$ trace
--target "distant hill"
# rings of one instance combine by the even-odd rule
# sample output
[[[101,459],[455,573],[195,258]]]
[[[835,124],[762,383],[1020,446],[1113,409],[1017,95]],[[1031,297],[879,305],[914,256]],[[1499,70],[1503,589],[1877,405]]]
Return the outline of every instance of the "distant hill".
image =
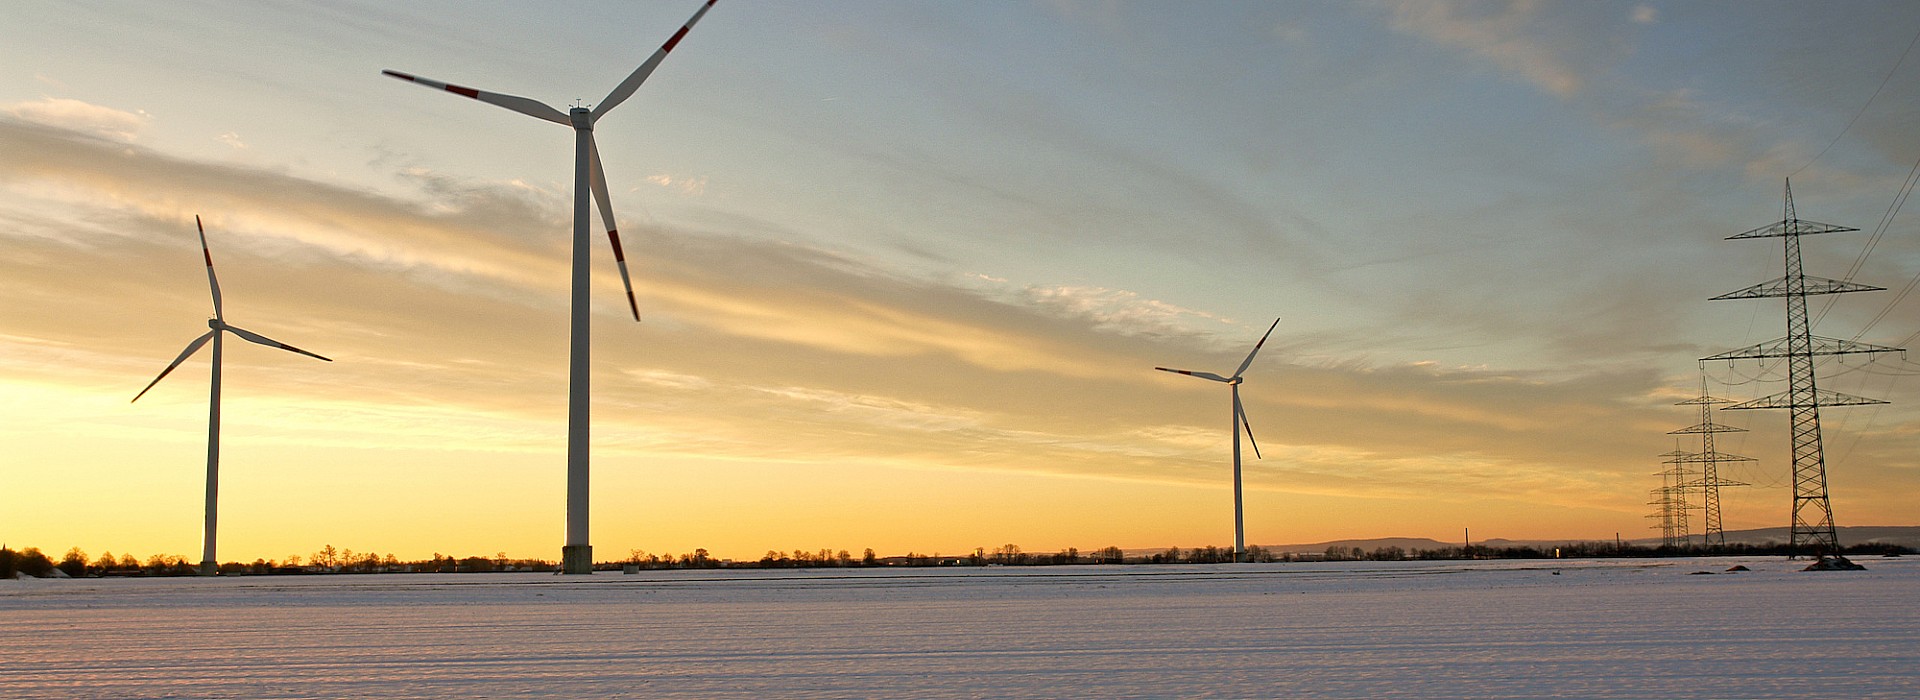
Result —
[[[1840,543],[1844,546],[1867,543],[1891,544],[1920,549],[1920,526],[1857,526],[1836,528]],[[1777,527],[1725,532],[1727,543],[1759,545],[1788,542],[1789,528]],[[1645,540],[1636,540],[1637,544],[1659,544],[1659,537]]]
[[[1321,553],[1332,547],[1349,549],[1357,547],[1368,552],[1385,547],[1397,547],[1407,550],[1433,550],[1461,546],[1461,541],[1443,542],[1427,538],[1388,537],[1384,538],[1339,540],[1307,544],[1261,545],[1269,551],[1296,553]],[[1920,549],[1920,526],[1858,526],[1836,528],[1842,544],[1881,543],[1898,545]],[[1762,545],[1787,542],[1789,528],[1777,527],[1725,532],[1728,544]],[[1497,547],[1552,547],[1577,542],[1608,541],[1604,539],[1567,539],[1514,540],[1491,538],[1472,542],[1476,546]],[[1629,544],[1644,546],[1658,546],[1661,542],[1659,537],[1625,540]]]
[[[1460,542],[1447,543],[1427,538],[1388,537],[1371,539],[1348,539],[1309,544],[1263,545],[1268,551],[1294,553],[1322,553],[1331,548],[1351,549],[1356,547],[1369,552],[1379,548],[1396,547],[1409,551],[1422,550],[1434,550],[1460,546]]]

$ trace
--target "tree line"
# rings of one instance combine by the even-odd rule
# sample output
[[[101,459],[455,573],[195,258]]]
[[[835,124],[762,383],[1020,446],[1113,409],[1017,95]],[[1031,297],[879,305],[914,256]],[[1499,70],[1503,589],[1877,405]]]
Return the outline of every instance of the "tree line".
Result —
[[[228,575],[431,572],[454,573],[506,571],[550,571],[556,568],[554,561],[510,558],[503,551],[492,556],[457,557],[436,553],[428,560],[401,560],[394,555],[339,549],[329,544],[307,555],[293,554],[280,559],[258,558],[252,562],[221,562],[218,571]],[[69,577],[98,576],[181,576],[198,574],[197,564],[178,554],[156,554],[142,559],[130,553],[116,555],[109,551],[93,559],[78,547],[71,548],[57,563],[35,546],[17,550],[0,545],[0,579],[10,579],[19,574],[40,578],[56,576],[55,570]]]
[[[792,568],[880,567],[1219,564],[1233,561],[1231,547],[1210,546],[1130,554],[1115,545],[1085,552],[1071,546],[1052,552],[1029,552],[1012,543],[993,548],[978,547],[963,554],[918,553],[881,557],[869,547],[857,556],[846,550],[770,550],[758,560],[722,560],[714,557],[704,548],[677,555],[631,550],[627,559],[596,563],[599,570],[644,569]],[[1332,546],[1320,552],[1306,553],[1277,551],[1258,546],[1248,546],[1244,560],[1255,563],[1318,561],[1392,561],[1415,560],[1596,558],[1702,556],[1787,556],[1795,553],[1786,544],[1654,547],[1612,542],[1575,542],[1554,546],[1456,546],[1411,550],[1395,546],[1371,548]],[[307,555],[293,554],[283,558],[220,563],[220,573],[230,575],[367,573],[466,573],[518,571],[547,572],[559,570],[555,561],[505,555],[459,557],[434,553],[430,559],[402,560],[391,554],[337,548],[329,544]],[[105,552],[93,558],[76,546],[56,561],[34,546],[17,551],[0,545],[0,580],[21,574],[42,579],[60,573],[70,577],[99,576],[177,576],[197,574],[197,566],[182,556],[155,554],[142,559],[130,553]],[[1913,548],[1883,542],[1847,546],[1843,553],[1855,556],[1916,554]]]

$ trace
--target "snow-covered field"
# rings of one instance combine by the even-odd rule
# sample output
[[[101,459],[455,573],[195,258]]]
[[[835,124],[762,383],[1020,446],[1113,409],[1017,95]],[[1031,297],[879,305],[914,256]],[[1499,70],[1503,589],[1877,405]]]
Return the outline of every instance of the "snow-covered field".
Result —
[[[1632,561],[1342,563],[1204,566],[604,573],[589,577],[504,574],[0,581],[0,697],[178,698],[866,698],[1021,697],[1426,698],[1920,698],[1920,558],[1864,558],[1865,572],[1798,572],[1804,562],[1757,558]],[[1739,563],[1754,571],[1705,575]]]

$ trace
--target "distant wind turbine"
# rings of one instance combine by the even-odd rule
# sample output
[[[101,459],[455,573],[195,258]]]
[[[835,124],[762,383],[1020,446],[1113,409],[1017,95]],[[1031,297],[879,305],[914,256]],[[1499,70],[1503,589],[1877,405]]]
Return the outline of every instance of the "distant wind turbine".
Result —
[[[221,395],[221,375],[224,333],[231,333],[249,342],[285,350],[330,362],[328,358],[276,341],[262,335],[225,323],[221,295],[200,217],[195,215],[215,313],[208,321],[209,331],[190,342],[182,353],[131,401],[136,401],[172,371],[211,340],[212,344],[208,437],[207,444],[207,476],[205,492],[205,514],[203,556],[199,566],[201,575],[215,575],[218,571],[216,553],[217,531],[217,505]]]
[[[1232,417],[1232,453],[1235,532],[1234,562],[1243,560],[1245,551],[1244,538],[1243,499],[1240,436],[1240,430],[1244,426],[1257,459],[1260,454],[1250,426],[1246,419],[1239,393],[1239,386],[1244,380],[1242,376],[1278,323],[1277,319],[1230,377],[1223,377],[1217,374],[1159,367],[1154,369],[1225,383],[1230,385]]]
[[[590,326],[589,317],[590,197],[597,202],[635,321],[641,320],[613,216],[608,190],[593,134],[594,123],[633,94],[716,0],[709,0],[669,39],[594,108],[575,106],[565,112],[528,98],[483,91],[383,69],[385,75],[481,101],[575,129],[575,167],[571,294],[571,337],[568,391],[569,399],[567,453],[567,516],[566,539],[562,554],[563,572],[570,574],[591,574],[592,552],[589,537],[589,432]]]

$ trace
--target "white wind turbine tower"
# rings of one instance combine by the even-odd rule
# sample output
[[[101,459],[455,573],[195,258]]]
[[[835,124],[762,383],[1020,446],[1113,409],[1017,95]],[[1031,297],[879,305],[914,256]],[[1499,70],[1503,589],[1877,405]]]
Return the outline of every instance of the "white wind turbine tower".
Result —
[[[183,352],[131,401],[136,401],[161,380],[211,340],[212,348],[207,456],[207,477],[205,491],[205,511],[203,557],[199,565],[201,575],[214,575],[219,571],[216,555],[218,472],[221,401],[221,376],[224,333],[232,333],[249,342],[282,349],[326,361],[330,359],[228,324],[224,320],[221,295],[200,217],[196,216],[196,224],[206,266],[215,315],[207,322],[210,330],[189,343]]]
[[[1242,561],[1245,551],[1244,538],[1243,499],[1240,438],[1240,430],[1244,426],[1257,459],[1260,454],[1250,426],[1246,419],[1239,395],[1239,386],[1244,380],[1242,376],[1278,323],[1277,318],[1239,366],[1231,377],[1223,377],[1217,374],[1159,367],[1155,369],[1229,384],[1231,395],[1231,412],[1234,510],[1235,531],[1234,562]]]
[[[668,40],[594,108],[576,106],[565,112],[528,98],[483,91],[388,70],[382,74],[485,102],[575,129],[575,166],[571,288],[571,331],[568,390],[567,493],[566,539],[562,554],[563,572],[570,574],[591,574],[593,561],[589,535],[589,435],[590,319],[589,310],[590,210],[589,191],[597,204],[608,235],[635,321],[640,318],[614,220],[608,190],[592,131],[598,120],[633,94],[716,0],[709,0]]]

